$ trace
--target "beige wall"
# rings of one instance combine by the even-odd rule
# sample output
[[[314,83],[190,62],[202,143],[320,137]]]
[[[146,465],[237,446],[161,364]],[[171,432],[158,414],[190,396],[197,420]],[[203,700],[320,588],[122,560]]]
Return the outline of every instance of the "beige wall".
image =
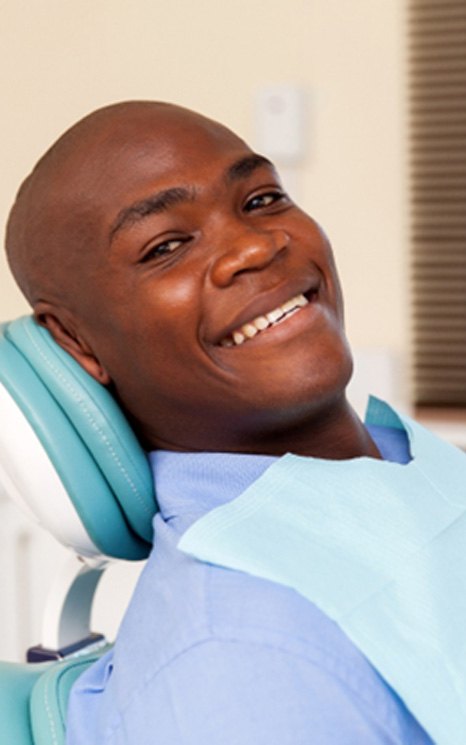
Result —
[[[403,82],[403,0],[251,0],[173,0],[169,3],[155,0],[31,0],[3,0],[0,16],[0,81],[3,106],[1,150],[0,216],[3,224],[18,184],[44,149],[73,121],[103,103],[129,98],[152,98],[176,101],[220,119],[251,140],[253,130],[252,99],[260,85],[289,81],[306,87],[311,99],[310,154],[302,170],[302,204],[322,223],[333,241],[346,292],[348,328],[352,341],[359,346],[384,346],[403,354],[408,344],[406,274]],[[27,307],[14,287],[2,257],[0,265],[0,321],[22,313]]]

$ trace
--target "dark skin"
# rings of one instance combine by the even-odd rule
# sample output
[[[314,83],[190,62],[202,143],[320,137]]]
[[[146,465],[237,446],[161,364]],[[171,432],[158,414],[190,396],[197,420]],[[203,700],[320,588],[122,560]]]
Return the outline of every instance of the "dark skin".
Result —
[[[285,452],[335,459],[379,455],[377,448],[344,396],[353,366],[344,333],[341,291],[329,242],[317,224],[288,198],[271,163],[255,155],[246,144],[227,129],[192,112],[176,107],[145,103],[116,106],[76,129],[71,141],[31,179],[11,222],[10,260],[32,301],[36,318],[93,377],[112,388],[147,449],[198,450],[281,454]],[[309,302],[280,324],[270,327],[238,346],[222,346],[241,325],[269,312],[299,294]],[[27,258],[27,230],[20,231],[27,219],[35,225],[34,239],[44,253],[30,277],[20,275]]]

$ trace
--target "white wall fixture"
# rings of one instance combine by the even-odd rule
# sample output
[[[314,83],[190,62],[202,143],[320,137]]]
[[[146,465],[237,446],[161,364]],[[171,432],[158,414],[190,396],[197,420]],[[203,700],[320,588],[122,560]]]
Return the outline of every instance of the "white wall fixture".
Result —
[[[257,93],[255,104],[255,119],[256,141],[262,152],[281,165],[299,165],[306,156],[308,119],[307,104],[307,97],[304,89],[297,86],[283,84],[281,85],[268,85],[260,88]]]
[[[300,184],[303,167],[308,148],[308,128],[309,124],[307,91],[302,87],[284,84],[262,86],[257,92],[254,101],[254,143],[257,151],[270,159],[277,167],[284,187],[293,199],[300,203],[302,197]]]

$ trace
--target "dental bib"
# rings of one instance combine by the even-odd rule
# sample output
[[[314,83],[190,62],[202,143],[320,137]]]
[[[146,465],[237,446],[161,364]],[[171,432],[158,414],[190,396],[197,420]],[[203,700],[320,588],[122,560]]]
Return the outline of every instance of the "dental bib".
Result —
[[[365,457],[341,462],[287,455],[277,461],[238,498],[199,519],[182,537],[178,548],[202,561],[245,572],[294,588],[334,620],[383,676],[438,745],[457,745],[466,738],[466,454],[442,441],[409,418],[400,416],[384,402],[371,398],[365,423],[405,429],[409,437],[412,460],[405,465]]]

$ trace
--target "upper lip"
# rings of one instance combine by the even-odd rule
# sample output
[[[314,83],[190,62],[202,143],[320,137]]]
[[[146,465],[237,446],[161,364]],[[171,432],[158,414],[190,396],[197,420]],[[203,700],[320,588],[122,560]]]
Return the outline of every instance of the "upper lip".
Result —
[[[247,302],[215,336],[212,344],[218,344],[224,339],[229,336],[236,330],[245,324],[253,320],[259,316],[264,315],[275,309],[290,299],[301,293],[306,295],[319,289],[321,282],[321,277],[316,274],[311,277],[300,277],[294,280],[281,284],[272,290],[264,292]]]

